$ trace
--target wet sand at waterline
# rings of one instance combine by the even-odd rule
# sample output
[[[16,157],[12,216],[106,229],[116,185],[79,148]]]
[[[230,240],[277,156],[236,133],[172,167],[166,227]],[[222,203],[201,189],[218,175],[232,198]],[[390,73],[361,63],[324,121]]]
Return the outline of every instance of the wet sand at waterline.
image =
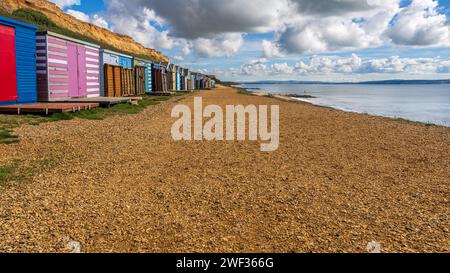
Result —
[[[25,181],[0,189],[0,251],[66,252],[69,241],[80,242],[82,252],[366,252],[368,243],[374,241],[380,243],[383,252],[450,252],[449,217],[450,209],[450,132],[448,128],[406,123],[382,118],[343,112],[302,103],[294,103],[266,97],[243,95],[229,87],[195,94],[203,97],[203,105],[216,104],[223,106],[230,104],[280,105],[280,148],[270,153],[260,152],[260,142],[173,142],[170,129],[175,120],[170,117],[172,107],[181,103],[193,106],[194,96],[188,96],[179,101],[175,99],[156,106],[151,106],[139,114],[111,118],[101,121],[71,120],[17,128],[15,132],[21,139],[20,143],[0,146],[0,166],[17,159],[28,165],[37,160],[52,160],[56,164]]]

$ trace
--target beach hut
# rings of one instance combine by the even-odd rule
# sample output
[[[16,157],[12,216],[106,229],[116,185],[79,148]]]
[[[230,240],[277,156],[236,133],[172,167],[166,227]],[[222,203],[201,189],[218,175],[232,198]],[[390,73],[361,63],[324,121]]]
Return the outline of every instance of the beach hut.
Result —
[[[204,75],[200,75],[199,80],[199,88],[200,90],[204,89]]]
[[[172,78],[173,80],[172,73],[172,68],[173,66],[169,63],[164,62],[159,65],[162,65],[165,69],[165,74],[167,90],[168,91],[172,90]]]
[[[73,98],[92,98],[100,96],[100,85],[99,46],[48,31],[38,32],[36,37],[38,57],[37,56],[38,84],[38,101],[61,101]]]
[[[158,92],[163,90],[159,90],[157,89],[162,89],[162,83],[161,85],[162,80],[160,64],[156,63],[153,65],[152,72],[152,92]]]
[[[162,79],[162,68],[161,64],[157,63],[156,62],[153,66],[152,73],[152,92],[162,92],[163,90],[162,85],[163,80]]]
[[[200,90],[204,89],[204,76],[202,74],[198,74],[197,79],[197,89]]]
[[[188,91],[190,90],[190,71],[188,69],[184,69],[184,77],[183,81],[184,85],[183,86],[183,90]]]
[[[167,69],[164,63],[155,63],[154,65],[153,63],[152,76],[152,91],[155,92],[167,92],[168,90],[167,81],[168,83],[167,76]]]
[[[166,69],[167,81],[167,85],[168,91],[176,91],[176,67],[174,64],[170,63],[162,63],[162,65],[164,65]]]
[[[0,16],[0,105],[14,104],[19,103],[32,103],[37,101],[36,72],[36,33],[37,27],[27,24],[6,18]]]
[[[190,91],[191,89],[191,74],[190,70],[186,69],[185,78],[185,89],[186,91]]]
[[[200,90],[201,88],[201,75],[198,73],[197,72],[195,79],[195,88],[196,90]]]
[[[152,62],[150,61],[138,58],[134,58],[134,66],[135,70],[136,84],[137,94],[140,95],[152,92]],[[141,89],[141,85],[143,85],[143,94]],[[144,70],[143,72],[143,76],[141,76],[142,72],[142,68]],[[143,84],[142,82],[143,79]]]
[[[172,70],[172,79],[173,77],[172,82],[173,82],[172,91],[177,91],[177,81],[178,69],[178,65],[177,67],[174,63]]]
[[[181,77],[182,71],[183,69],[181,67],[177,66],[176,69],[176,91],[180,91],[182,90],[181,87],[182,87],[181,82],[182,78]]]
[[[185,70],[184,68],[180,68],[180,91],[185,91]]]
[[[131,71],[124,73],[123,70],[126,69],[130,70],[130,62],[132,62],[132,56],[127,55],[120,53],[104,49],[100,49],[100,76],[101,96],[110,97],[121,97],[124,95],[122,90],[126,89],[123,85],[122,78],[122,74],[131,74]]]
[[[209,83],[209,88],[213,89],[213,87],[214,89],[216,85],[216,81],[217,79],[215,75],[208,75]]]
[[[173,67],[172,65],[163,63],[163,64],[165,68],[165,74],[163,74],[163,76],[165,79],[165,81],[164,81],[168,92],[173,91],[173,73],[172,71]]]
[[[196,90],[196,75],[198,75],[194,72],[190,72],[190,89],[192,90]]]
[[[203,75],[202,74],[201,81],[201,89],[206,89],[206,77]]]

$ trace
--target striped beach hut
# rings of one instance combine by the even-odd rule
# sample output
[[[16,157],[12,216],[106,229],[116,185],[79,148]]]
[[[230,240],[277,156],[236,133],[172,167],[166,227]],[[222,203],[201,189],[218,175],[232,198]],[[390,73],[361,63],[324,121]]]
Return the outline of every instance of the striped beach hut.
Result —
[[[32,103],[37,101],[36,72],[36,33],[37,27],[17,21],[2,17],[0,17],[0,105],[14,104],[19,103]]]
[[[86,97],[91,98],[100,96],[100,77],[99,54],[100,46],[47,31],[37,33],[36,41],[37,49],[38,97],[39,101],[53,101],[64,100],[72,98],[81,98]]]
[[[153,65],[151,61],[146,60],[138,58],[134,58],[134,67],[143,67],[144,69],[144,85],[145,93],[149,93],[152,92],[152,69]]]
[[[181,91],[182,89],[181,90],[182,84],[181,85],[182,76],[182,71],[183,69],[181,67],[177,66],[176,69],[176,91]]]

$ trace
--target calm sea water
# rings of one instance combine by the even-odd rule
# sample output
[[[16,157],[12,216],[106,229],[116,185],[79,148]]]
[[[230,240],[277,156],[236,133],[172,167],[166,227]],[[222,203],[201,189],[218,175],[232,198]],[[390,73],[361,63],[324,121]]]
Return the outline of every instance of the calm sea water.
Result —
[[[300,99],[317,105],[326,106],[349,112],[365,113],[369,114],[394,118],[402,118],[415,121],[437,124],[450,127],[450,85],[446,84],[414,85],[400,84],[402,85],[346,85],[340,84],[334,85],[306,84],[244,84],[239,87],[250,89],[250,91],[283,94],[285,95],[290,94],[309,95],[316,98]]]

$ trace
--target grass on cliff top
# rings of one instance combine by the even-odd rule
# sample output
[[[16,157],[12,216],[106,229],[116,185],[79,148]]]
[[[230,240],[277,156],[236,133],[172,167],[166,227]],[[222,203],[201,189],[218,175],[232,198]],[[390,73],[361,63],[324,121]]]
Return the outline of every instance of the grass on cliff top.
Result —
[[[102,48],[118,52],[125,54],[134,56],[152,61],[157,61],[154,56],[142,54],[137,54],[120,50],[111,46],[105,43],[81,34],[77,33],[58,25],[41,12],[34,10],[26,8],[22,8],[15,11],[11,14],[5,11],[0,9],[0,16],[11,18],[19,21],[38,26],[40,31],[44,31],[48,30],[59,34],[71,37],[76,39],[81,40],[101,46]]]

